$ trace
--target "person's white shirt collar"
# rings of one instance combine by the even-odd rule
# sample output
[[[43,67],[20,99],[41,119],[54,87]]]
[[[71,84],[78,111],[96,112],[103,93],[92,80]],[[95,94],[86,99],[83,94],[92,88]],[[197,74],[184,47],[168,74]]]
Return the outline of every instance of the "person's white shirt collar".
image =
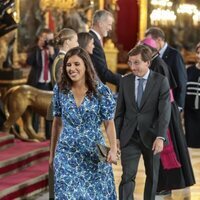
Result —
[[[96,34],[99,40],[103,40],[102,39],[99,33],[94,30],[95,29],[89,29]]]
[[[167,49],[168,43],[166,42],[163,47],[163,48],[160,49],[159,54],[161,55],[158,55],[162,58],[165,51]]]
[[[136,76],[136,79],[138,79],[142,78],[146,80],[147,80],[150,73],[150,72],[149,68],[147,72],[143,77],[140,77]]]

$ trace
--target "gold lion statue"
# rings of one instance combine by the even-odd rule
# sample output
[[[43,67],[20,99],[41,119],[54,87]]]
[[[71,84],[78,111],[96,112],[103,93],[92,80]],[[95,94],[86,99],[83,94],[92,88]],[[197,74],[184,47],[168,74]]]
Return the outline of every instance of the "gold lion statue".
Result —
[[[16,86],[9,89],[5,94],[3,98],[3,102],[5,114],[7,118],[7,119],[4,123],[2,129],[1,127],[2,131],[9,131],[19,118],[22,118],[23,126],[25,133],[25,134],[16,135],[21,139],[30,140],[36,140],[43,141],[45,138],[44,134],[42,133],[37,134],[33,128],[32,125],[32,112],[35,112],[46,118],[47,113],[47,110],[50,104],[52,98],[53,92],[51,91],[46,91],[38,89],[28,85],[19,85],[21,86]]]

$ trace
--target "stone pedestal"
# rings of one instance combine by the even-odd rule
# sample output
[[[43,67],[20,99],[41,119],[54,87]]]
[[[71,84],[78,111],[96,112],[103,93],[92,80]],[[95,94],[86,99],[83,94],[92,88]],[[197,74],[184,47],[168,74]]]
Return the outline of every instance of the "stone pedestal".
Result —
[[[0,98],[3,98],[4,94],[6,93],[8,89],[17,85],[19,85],[26,84],[27,80],[26,78],[20,78],[22,79],[8,80],[0,79]]]

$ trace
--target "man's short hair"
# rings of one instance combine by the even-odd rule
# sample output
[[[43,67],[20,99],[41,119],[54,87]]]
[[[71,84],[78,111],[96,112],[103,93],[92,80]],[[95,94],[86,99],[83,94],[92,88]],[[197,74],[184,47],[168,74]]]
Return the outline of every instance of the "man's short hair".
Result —
[[[153,39],[157,39],[160,38],[164,40],[165,40],[165,35],[164,31],[160,28],[156,27],[150,27],[150,28],[146,30],[145,35],[145,37],[149,35],[151,35]]]
[[[53,33],[50,29],[46,28],[44,28],[40,30],[38,34],[38,36],[40,36],[44,33],[48,34]]]
[[[131,56],[135,56],[140,54],[141,56],[142,61],[147,62],[147,61],[151,61],[152,57],[152,52],[150,48],[145,45],[136,45],[135,47],[128,52],[128,56],[130,57]]]
[[[95,12],[93,16],[92,24],[94,25],[98,23],[99,21],[103,21],[107,19],[109,16],[113,18],[113,14],[110,12],[106,10],[99,10],[95,11]]]

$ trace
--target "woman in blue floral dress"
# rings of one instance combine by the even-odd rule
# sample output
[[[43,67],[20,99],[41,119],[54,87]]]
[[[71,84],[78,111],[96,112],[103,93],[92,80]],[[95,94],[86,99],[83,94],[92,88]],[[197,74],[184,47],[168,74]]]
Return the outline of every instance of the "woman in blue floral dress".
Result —
[[[111,162],[116,162],[117,156],[116,136],[113,118],[114,118],[115,104],[112,94],[108,87],[103,84],[97,79],[90,59],[86,51],[79,47],[77,47],[68,51],[64,59],[63,69],[61,82],[54,86],[54,118],[52,130],[52,136],[50,154],[50,166],[54,166],[55,178],[55,200],[117,200]],[[99,162],[96,145],[97,143],[106,144],[101,129],[101,125],[104,121],[105,131],[106,131],[111,148],[108,155],[107,162]]]

